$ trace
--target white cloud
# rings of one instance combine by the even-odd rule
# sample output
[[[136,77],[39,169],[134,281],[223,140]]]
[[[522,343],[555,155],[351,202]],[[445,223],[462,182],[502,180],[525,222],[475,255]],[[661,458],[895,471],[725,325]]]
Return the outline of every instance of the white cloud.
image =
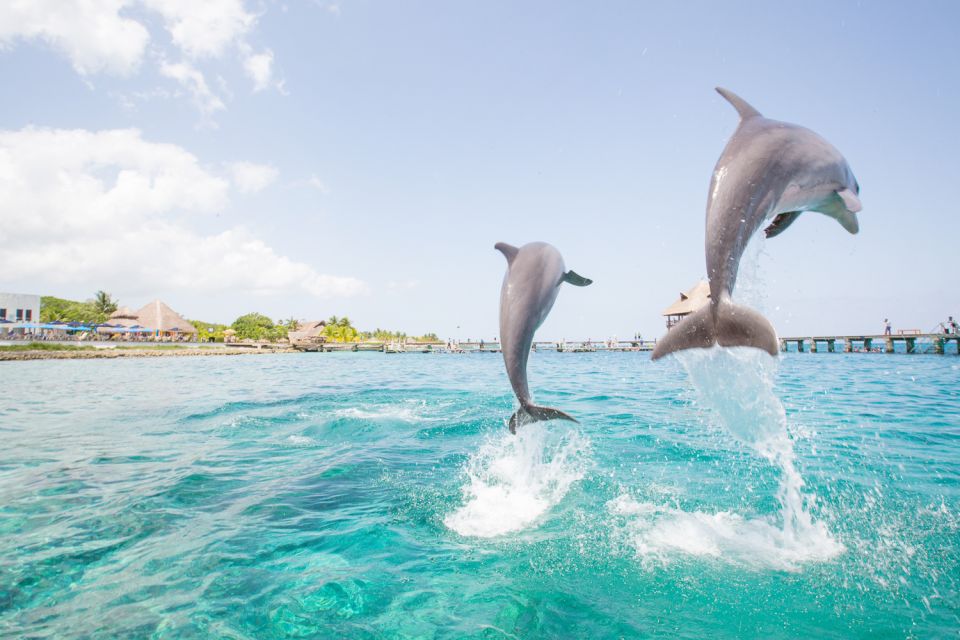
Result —
[[[119,290],[158,293],[164,291],[232,292],[238,294],[296,293],[317,296],[346,296],[363,292],[364,285],[358,279],[321,274],[308,264],[286,258],[241,226],[205,235],[189,226],[192,215],[217,212],[229,206],[230,182],[204,168],[194,156],[178,146],[145,141],[137,130],[118,130],[98,132],[26,128],[18,131],[0,131],[0,277],[9,282],[30,281],[36,284],[83,284],[107,282]]]
[[[271,184],[277,179],[279,172],[276,168],[268,165],[240,161],[228,164],[234,184],[241,193],[254,193],[262,190]]]
[[[144,4],[161,15],[175,45],[189,57],[220,57],[230,45],[237,41],[248,32],[255,22],[255,16],[247,12],[241,0],[143,0]]]
[[[119,13],[129,2],[124,0],[25,0],[0,3],[0,46],[11,46],[18,40],[41,40],[67,55],[76,71],[83,76],[103,72],[127,76],[137,70],[142,60],[149,38],[148,30],[140,23]]]
[[[176,63],[168,63],[164,61],[160,65],[160,73],[164,76],[175,80],[189,92],[195,105],[202,114],[208,117],[217,111],[225,109],[225,103],[209,87],[203,74],[197,69],[188,63],[184,62]]]
[[[232,52],[253,83],[255,92],[274,86],[284,95],[283,81],[274,81],[274,54],[269,48],[255,54],[246,39],[256,24],[257,15],[247,10],[243,0],[0,0],[0,49],[12,47],[21,41],[42,41],[66,55],[77,72],[83,76],[103,73],[130,76],[141,67],[149,43],[162,75],[175,79],[188,89],[187,93],[205,117],[225,108],[223,100],[210,89],[198,64],[201,60],[220,59]],[[159,29],[158,21],[169,34],[172,48],[151,39],[148,27]],[[182,59],[181,63],[171,64],[166,61],[173,58]]]
[[[248,51],[244,59],[244,67],[247,74],[254,82],[254,91],[257,92],[269,88],[272,78],[273,52],[268,49],[258,55]]]

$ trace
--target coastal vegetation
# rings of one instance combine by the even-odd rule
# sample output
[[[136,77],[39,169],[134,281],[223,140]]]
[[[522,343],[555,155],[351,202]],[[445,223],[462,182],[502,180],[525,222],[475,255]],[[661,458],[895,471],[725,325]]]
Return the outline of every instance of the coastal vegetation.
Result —
[[[432,332],[418,336],[410,336],[405,332],[386,330],[378,328],[370,332],[362,332],[361,337],[365,340],[373,340],[383,342],[403,342],[409,339],[414,342],[439,342],[441,341],[437,334]]]
[[[229,325],[218,323],[199,320],[189,320],[197,331],[198,339],[202,342],[207,342],[211,341],[218,342],[223,342],[225,338],[224,332],[229,328]]]
[[[41,296],[40,322],[51,322],[55,321],[89,323],[100,323],[105,322],[109,314],[104,312],[102,306],[98,306],[96,300],[88,300],[83,302],[64,299],[52,296]]]
[[[0,345],[0,352],[17,351],[77,351],[92,350],[95,348],[90,345],[75,345],[56,343],[34,342],[29,343],[6,345]]]
[[[117,310],[117,301],[112,299],[109,293],[99,289],[96,293],[92,302],[94,308],[104,319],[108,318],[111,314]]]
[[[329,341],[338,342],[372,341],[385,342],[403,342],[409,340],[416,342],[441,342],[435,333],[428,333],[421,336],[411,336],[404,332],[387,330],[378,328],[371,331],[362,331],[353,326],[348,316],[338,317],[334,315],[328,319],[323,334]]]
[[[257,340],[276,341],[287,337],[288,329],[283,322],[276,324],[268,317],[262,314],[254,312],[239,317],[232,323],[231,327],[236,333],[237,340]]]
[[[236,340],[270,341],[274,342],[288,338],[289,332],[299,330],[302,322],[293,317],[275,322],[266,315],[256,312],[251,312],[238,317],[230,324],[197,320],[190,320],[201,342],[224,342],[227,329],[234,329]],[[91,324],[107,323],[110,315],[118,309],[118,301],[104,290],[98,290],[90,300],[79,301],[50,296],[41,296],[40,322],[58,321]],[[326,321],[322,335],[328,342],[358,342],[363,341],[396,342],[412,341],[419,342],[440,342],[438,335],[432,332],[417,336],[405,332],[378,328],[371,331],[358,329],[347,316],[332,315]],[[18,348],[28,348],[27,344]]]

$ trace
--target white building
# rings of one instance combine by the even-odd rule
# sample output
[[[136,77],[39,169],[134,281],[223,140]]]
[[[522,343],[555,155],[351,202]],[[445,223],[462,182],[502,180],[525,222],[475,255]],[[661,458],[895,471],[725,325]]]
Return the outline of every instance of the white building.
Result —
[[[41,299],[39,295],[28,294],[0,293],[0,320],[5,320],[11,322],[40,322],[40,303]]]

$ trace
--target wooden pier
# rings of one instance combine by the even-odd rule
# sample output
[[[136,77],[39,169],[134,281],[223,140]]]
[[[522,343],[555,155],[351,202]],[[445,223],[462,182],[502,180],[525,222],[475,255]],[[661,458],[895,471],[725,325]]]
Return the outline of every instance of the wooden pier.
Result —
[[[903,332],[897,334],[830,336],[780,337],[780,351],[788,352],[790,344],[795,344],[798,353],[808,352],[813,353],[824,351],[829,353],[840,352],[851,353],[855,352],[872,353],[898,353],[915,354],[919,353],[956,354],[960,353],[960,334],[925,334],[917,332]],[[896,344],[901,342],[904,346],[903,351],[897,351]],[[957,347],[955,351],[947,347],[952,341]]]
[[[306,342],[292,344],[293,348],[308,352],[355,352],[364,351],[390,353],[501,353],[501,346],[499,342],[485,341],[470,341],[468,342],[414,342],[400,343],[378,342]],[[575,353],[594,352],[617,352],[652,351],[657,342],[641,340],[607,341],[576,340],[556,342],[540,341],[533,344],[533,351],[549,351]]]

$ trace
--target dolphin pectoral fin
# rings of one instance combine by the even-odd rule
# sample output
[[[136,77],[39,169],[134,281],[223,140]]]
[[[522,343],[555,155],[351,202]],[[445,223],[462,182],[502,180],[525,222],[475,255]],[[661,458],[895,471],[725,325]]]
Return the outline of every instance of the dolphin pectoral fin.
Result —
[[[745,120],[749,118],[761,116],[760,112],[753,107],[748,103],[733,92],[721,87],[716,87],[716,91],[736,109],[742,120]]]
[[[536,422],[556,419],[560,419],[579,423],[576,419],[564,412],[554,408],[535,405],[530,404],[524,407],[522,405],[511,417],[509,423],[510,432],[515,434],[518,427]]]
[[[506,258],[510,265],[520,250],[516,247],[507,243],[501,242],[496,243],[494,248],[502,253]]]
[[[709,348],[717,342],[711,305],[708,304],[688,316],[668,330],[667,334],[657,342],[651,357],[652,360],[657,360],[673,352],[694,348]]]
[[[777,236],[789,227],[799,216],[803,212],[797,211],[782,213],[776,216],[771,224],[766,227],[764,231],[766,238],[771,238]]]
[[[561,280],[570,284],[581,287],[590,285],[593,281],[578,274],[571,270],[563,274]]]
[[[856,214],[862,207],[858,198],[853,192],[847,189],[843,189],[834,193],[818,206],[814,210],[837,220],[845,230],[852,234],[859,233],[859,224]],[[851,205],[855,209],[850,209]]]

